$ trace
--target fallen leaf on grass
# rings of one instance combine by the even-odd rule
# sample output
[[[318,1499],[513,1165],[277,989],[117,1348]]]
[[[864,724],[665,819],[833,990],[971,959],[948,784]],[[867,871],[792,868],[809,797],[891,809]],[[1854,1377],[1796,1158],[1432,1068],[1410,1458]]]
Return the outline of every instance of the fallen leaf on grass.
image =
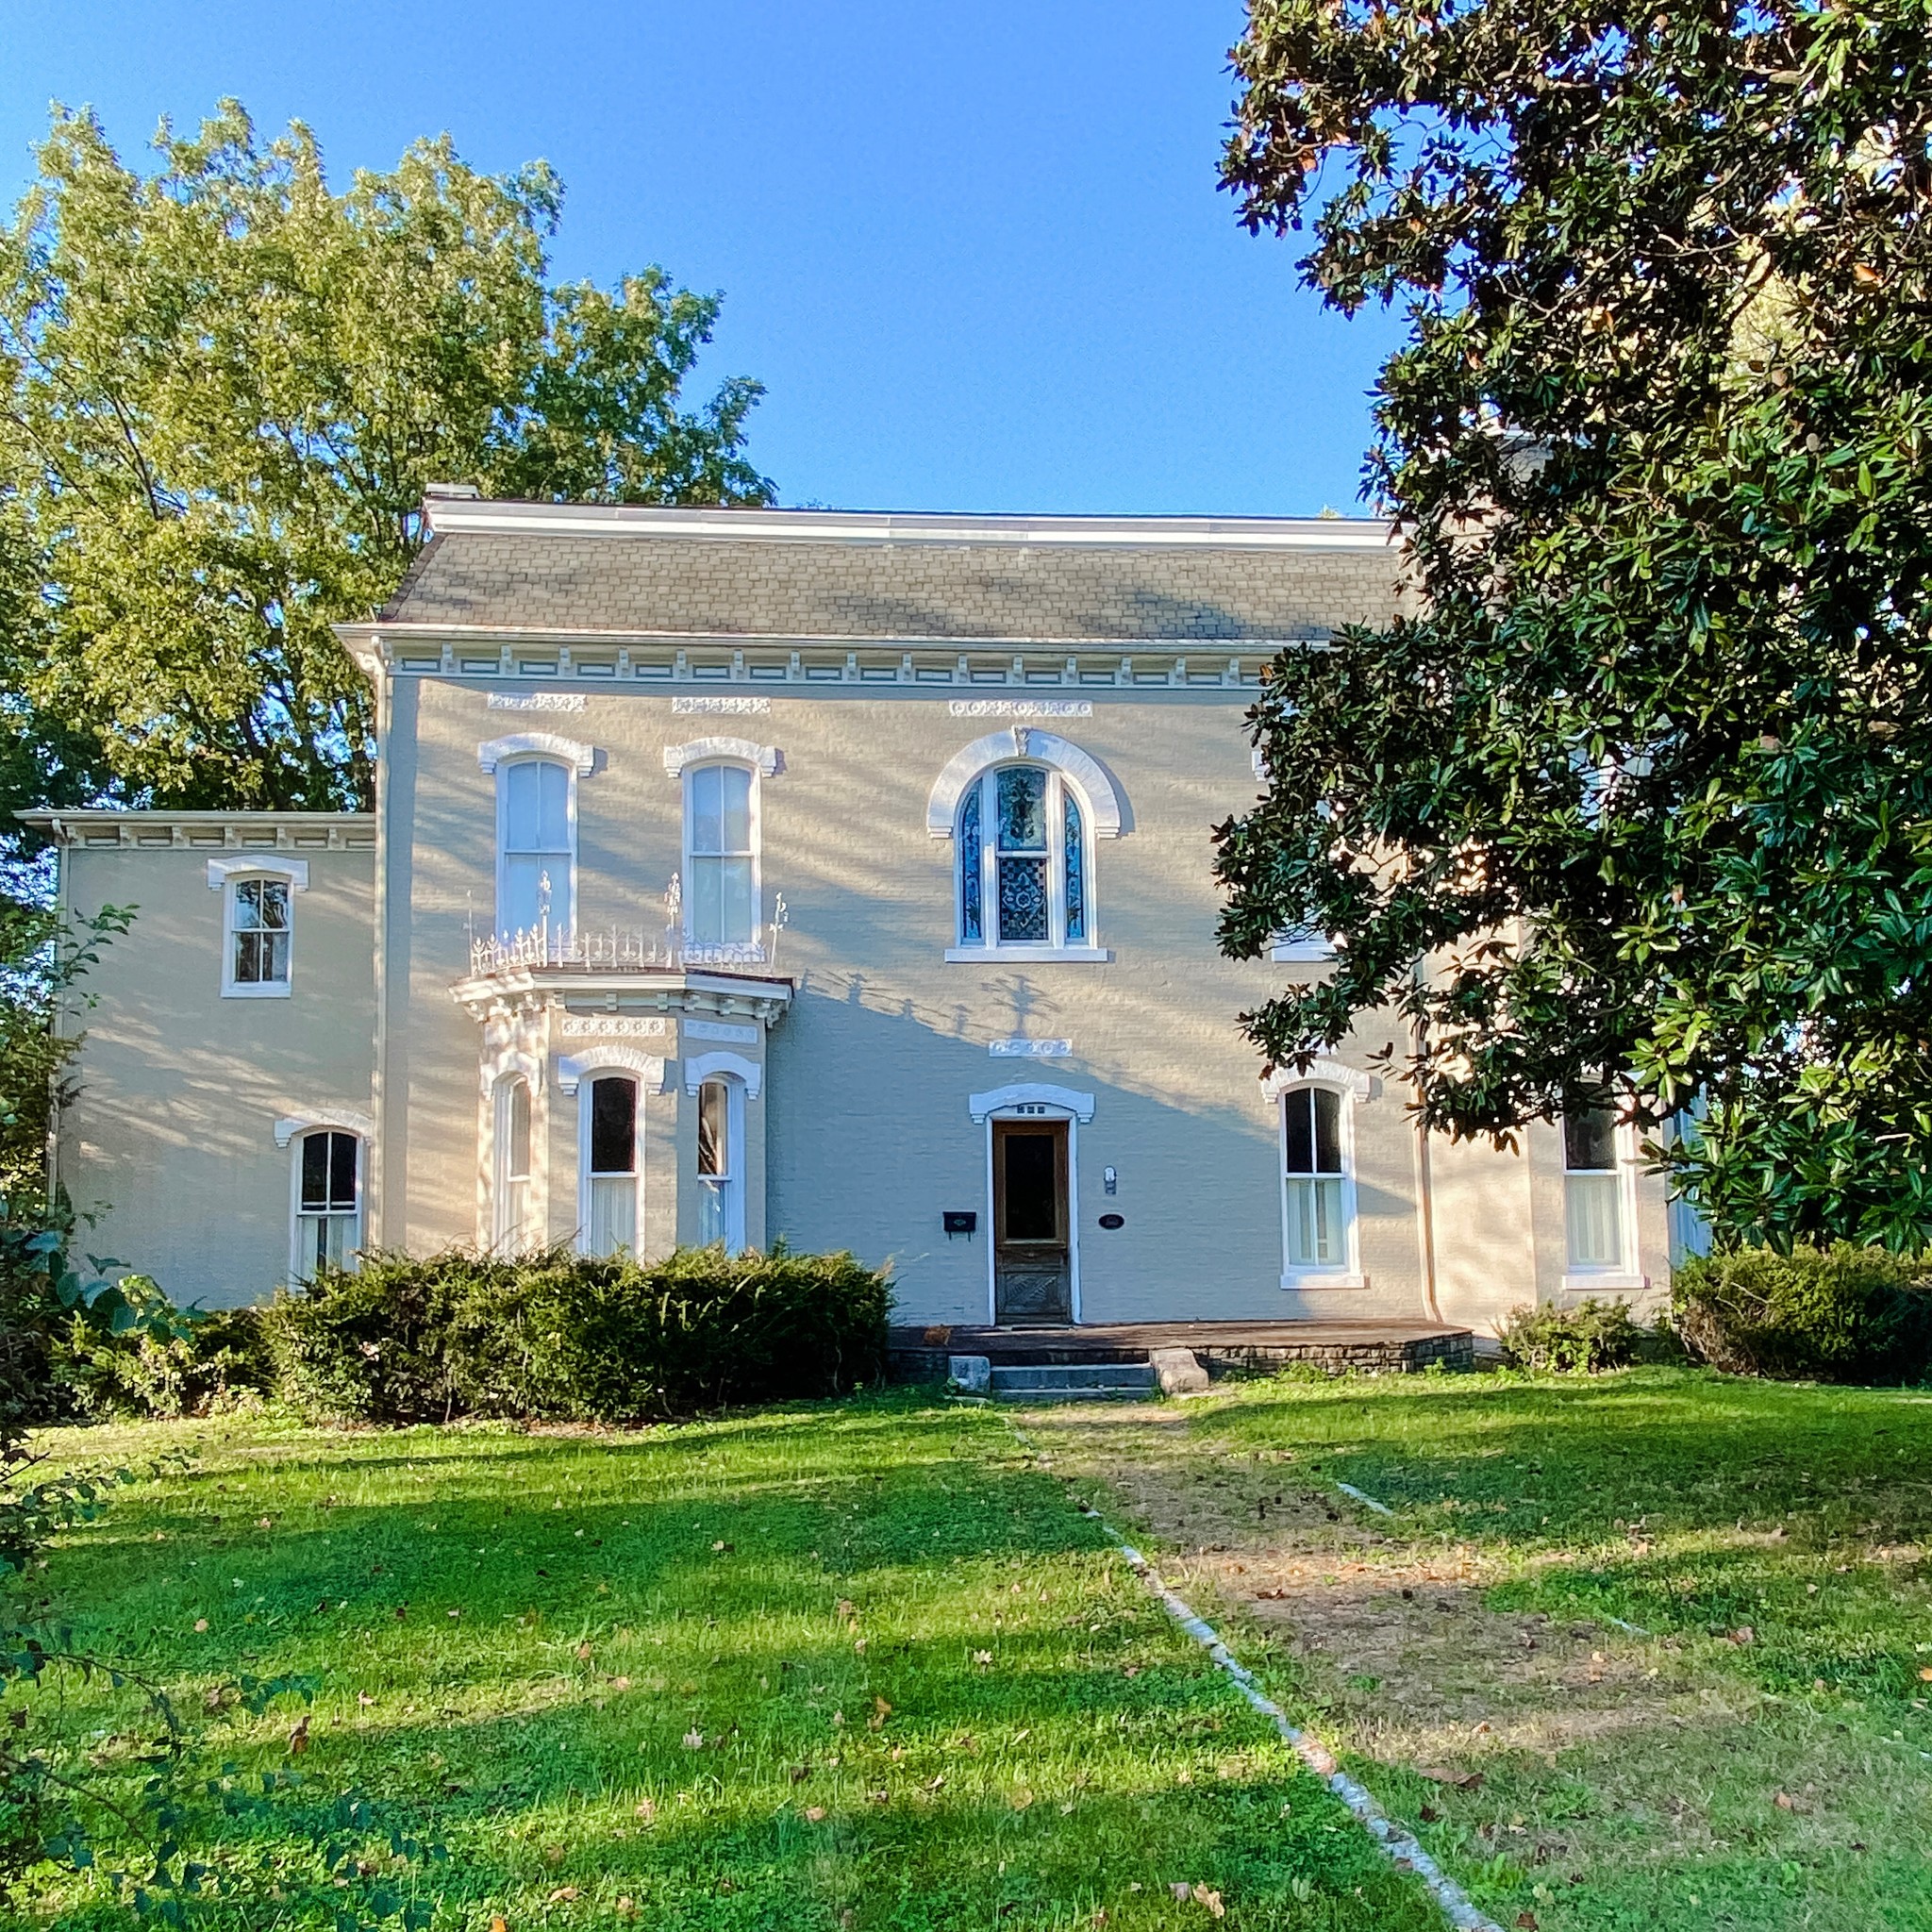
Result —
[[[619,1917],[628,1921],[637,1917],[637,1908],[633,1899],[628,1895],[621,1895],[616,1901],[615,1909]]]
[[[1186,1882],[1170,1883],[1169,1889],[1172,1895],[1177,1900],[1185,1902],[1191,1897],[1191,1886]]]
[[[1922,1667],[1918,1673],[1919,1678],[1923,1681],[1932,1682],[1932,1667]],[[196,1625],[197,1629],[205,1627],[205,1624]]]
[[[579,1889],[574,1886],[565,1886],[555,1889],[548,1896],[546,1903],[551,1904],[575,1901],[580,1897]]]
[[[567,1855],[565,1846],[554,1843],[545,1846],[543,1853],[546,1862],[554,1866],[560,1864]]]
[[[1009,1800],[1012,1809],[1023,1810],[1029,1807],[1034,1802],[1034,1795],[1030,1790],[1023,1789],[1014,1792]]]
[[[299,1756],[306,1752],[309,1744],[309,1719],[305,1714],[296,1724],[289,1738],[288,1750],[291,1756]]]
[[[208,1620],[205,1617],[196,1621],[193,1626],[194,1630],[197,1634],[206,1633],[209,1627]],[[1922,1674],[1932,1675],[1932,1673],[1922,1673]]]
[[[1474,1790],[1482,1786],[1484,1774],[1478,1772],[1458,1772],[1438,1767],[1417,1767],[1416,1774],[1431,1781],[1464,1790]]]
[[[490,1928],[490,1932],[508,1932],[508,1923],[502,1915],[496,1914],[491,1917]]]
[[[826,1814],[824,1807],[814,1806],[807,1807],[803,1815],[807,1821],[815,1824],[823,1821]]]
[[[1524,1910],[1519,1914],[1513,1923],[1520,1932],[1539,1932],[1539,1922],[1532,1911]]]
[[[1740,1626],[1726,1633],[1724,1640],[1737,1647],[1746,1647],[1755,1643],[1755,1628],[1748,1626]]]
[[[640,1802],[635,1808],[635,1816],[647,1824],[655,1821],[657,1807],[654,1801],[647,1798]]]
[[[696,1750],[703,1747],[705,1740],[704,1735],[701,1730],[693,1729],[684,1734],[682,1741],[687,1749]]]
[[[735,1544],[723,1540],[717,1540],[712,1546],[713,1553],[723,1553],[727,1554],[735,1552]]]
[[[1191,1887],[1191,1898],[1206,1907],[1212,1917],[1219,1919],[1225,1917],[1225,1908],[1220,1893],[1198,1882]]]

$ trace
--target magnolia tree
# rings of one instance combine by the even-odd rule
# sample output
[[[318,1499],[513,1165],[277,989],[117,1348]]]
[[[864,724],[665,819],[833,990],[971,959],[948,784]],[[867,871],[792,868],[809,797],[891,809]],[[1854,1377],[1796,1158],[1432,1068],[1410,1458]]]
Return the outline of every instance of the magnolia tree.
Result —
[[[0,240],[0,774],[15,805],[107,788],[176,806],[330,808],[369,803],[372,782],[369,695],[330,629],[382,604],[425,539],[418,509],[427,482],[466,479],[494,495],[654,504],[758,503],[772,491],[741,452],[758,384],[733,378],[695,408],[683,408],[680,390],[718,316],[719,299],[675,289],[657,268],[625,278],[614,291],[549,281],[545,243],[560,210],[561,186],[543,163],[497,177],[466,167],[446,138],[413,145],[393,171],[330,187],[314,137],[299,124],[265,145],[232,101],[190,139],[161,128],[150,170],[125,165],[91,115],[60,113],[40,153],[40,177]]]
[[[1309,925],[1334,936],[1336,969],[1248,1016],[1270,1057],[1291,1063],[1338,1041],[1368,1008],[1396,1008],[1421,1110],[1433,1128],[1502,1137],[1607,1087],[1650,1128],[1696,1104],[1702,1132],[1655,1151],[1729,1240],[1838,1237],[1908,1246],[1932,1238],[1932,30],[1919,0],[1671,8],[1557,0],[1253,0],[1224,176],[1250,230],[1310,229],[1304,275],[1336,309],[1403,304],[1407,335],[1379,375],[1367,493],[1399,523],[1412,584],[1407,616],[1278,660],[1255,718],[1270,777],[1259,804],[1219,832],[1226,950],[1255,958],[1280,928]]]

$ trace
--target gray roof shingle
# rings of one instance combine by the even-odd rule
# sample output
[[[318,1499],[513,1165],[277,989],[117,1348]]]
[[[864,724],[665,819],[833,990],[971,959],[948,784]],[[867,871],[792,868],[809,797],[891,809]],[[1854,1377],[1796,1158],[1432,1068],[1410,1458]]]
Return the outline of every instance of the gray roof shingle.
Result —
[[[1115,639],[1125,641],[1241,641],[1324,635],[1350,624],[1386,622],[1397,607],[1397,554],[1389,547],[1279,548],[1210,544],[1041,544],[915,540],[874,542],[751,538],[453,531],[434,539],[381,616],[383,622],[517,630],[910,640]]]

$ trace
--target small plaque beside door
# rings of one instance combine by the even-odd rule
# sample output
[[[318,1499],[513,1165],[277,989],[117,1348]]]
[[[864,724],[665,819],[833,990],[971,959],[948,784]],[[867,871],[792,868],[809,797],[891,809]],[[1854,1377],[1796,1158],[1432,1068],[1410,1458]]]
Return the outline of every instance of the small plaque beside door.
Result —
[[[1116,1212],[1108,1212],[1098,1217],[1098,1225],[1103,1229],[1113,1231],[1124,1226],[1124,1216]]]

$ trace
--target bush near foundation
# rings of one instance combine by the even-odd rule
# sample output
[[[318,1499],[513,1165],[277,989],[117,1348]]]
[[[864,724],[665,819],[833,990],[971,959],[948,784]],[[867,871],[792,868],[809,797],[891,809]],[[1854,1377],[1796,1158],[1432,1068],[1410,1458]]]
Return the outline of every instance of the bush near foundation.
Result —
[[[562,1250],[513,1259],[455,1250],[420,1259],[388,1252],[365,1255],[358,1271],[325,1270],[308,1287],[283,1293],[262,1312],[281,1398],[308,1420],[397,1424],[471,1417],[619,1423],[675,1418],[726,1405],[835,1395],[883,1378],[891,1293],[886,1273],[866,1269],[849,1255],[728,1254],[717,1247],[679,1250],[661,1261],[581,1257]]]
[[[1624,1303],[1591,1298],[1568,1308],[1552,1305],[1518,1307],[1509,1314],[1498,1333],[1507,1365],[1541,1371],[1588,1374],[1625,1367],[1644,1357],[1654,1347],[1655,1336],[1634,1323]]]
[[[1787,1255],[1755,1247],[1697,1258],[1677,1271],[1674,1290],[1674,1324],[1692,1357],[1724,1372],[1779,1378],[1888,1385],[1919,1383],[1932,1375],[1932,1259],[1842,1242],[1827,1249],[1799,1245]]]

